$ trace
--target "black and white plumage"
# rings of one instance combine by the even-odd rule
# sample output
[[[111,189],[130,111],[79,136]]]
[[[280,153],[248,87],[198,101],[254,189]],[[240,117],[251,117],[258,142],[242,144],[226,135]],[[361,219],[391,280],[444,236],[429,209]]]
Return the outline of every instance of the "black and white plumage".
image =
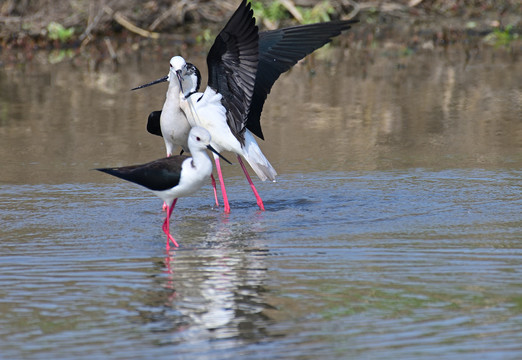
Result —
[[[172,153],[172,148],[176,143],[185,149],[182,139],[186,129],[195,126],[205,127],[211,134],[213,146],[219,151],[228,150],[236,153],[256,197],[259,207],[264,211],[264,206],[239,156],[244,157],[261,179],[275,180],[276,172],[262,153],[254,138],[246,129],[247,116],[253,94],[258,60],[258,31],[250,4],[244,0],[217,37],[207,56],[209,78],[207,87],[204,93],[193,94],[199,89],[200,73],[191,70],[193,65],[187,62],[179,55],[171,58],[169,75],[150,84],[156,83],[169,80],[169,88],[162,112],[151,114],[149,120],[150,129],[156,134],[161,130],[167,147],[167,153]],[[215,157],[216,165],[222,190],[225,212],[230,210],[218,157]],[[159,115],[160,121],[159,127],[150,120]],[[169,132],[165,133],[164,128],[169,128]],[[143,88],[149,84],[138,87]]]
[[[359,20],[341,20],[335,21],[303,25],[261,32],[259,34],[259,59],[251,105],[250,105],[246,124],[246,128],[255,135],[264,140],[260,122],[263,106],[272,87],[281,74],[287,71],[303,58],[331,41],[343,32],[351,28]],[[149,116],[147,129],[154,135],[162,136],[162,133],[154,132],[148,129],[154,129],[159,123],[161,111],[154,111]]]
[[[169,85],[162,111],[150,113],[147,129],[150,133],[163,136],[166,148],[167,156],[171,156],[176,146],[181,146],[184,151],[188,151],[187,138],[191,127],[186,120],[186,116],[180,108],[180,92],[189,95],[182,89],[190,89],[194,92],[199,89],[201,78],[199,71],[194,65],[185,62],[184,58],[178,57],[173,57],[170,61],[170,69],[168,75],[150,83],[142,85],[132,89],[132,91],[163,82],[168,81]],[[179,69],[183,66],[183,73]]]
[[[208,149],[221,156],[210,144],[211,138],[209,132],[200,127],[195,127],[190,130],[188,138],[188,147],[191,153],[191,157],[182,155],[167,157],[144,164],[112,168],[99,168],[98,170],[145,187],[150,190],[163,200],[167,206],[167,216],[162,228],[167,236],[167,250],[171,240],[177,248],[177,243],[169,233],[169,219],[178,198],[190,195],[200,189],[208,179],[212,171],[212,163],[205,150]]]
[[[226,110],[227,123],[235,137],[244,145],[243,135],[245,129],[246,121],[246,116],[252,100],[259,55],[258,31],[250,4],[243,0],[236,11],[216,38],[207,56],[208,76],[207,86],[222,96],[222,104]]]
[[[259,33],[258,38],[250,5],[243,1],[224,28],[219,34],[208,54],[207,61],[209,72],[208,86],[203,94],[195,94],[201,81],[199,72],[189,70],[194,66],[178,56],[171,59],[171,72],[178,74],[180,98],[173,101],[168,105],[175,104],[175,110],[171,114],[179,114],[181,108],[190,126],[202,126],[211,132],[214,146],[220,151],[226,150],[235,152],[256,198],[260,209],[264,210],[264,205],[240,157],[245,158],[262,181],[269,179],[275,181],[276,171],[263,154],[252,133],[264,140],[260,122],[260,118],[264,103],[273,85],[282,73],[287,71],[301,59],[318,48],[329,42],[358,20],[338,21],[298,26]],[[157,126],[158,121],[162,124],[166,118],[163,113],[167,104],[168,98],[162,111],[150,113],[147,128],[154,135],[163,135],[163,126]],[[230,211],[218,159],[215,159],[225,204],[225,213]],[[179,130],[187,127],[181,116],[176,116],[176,126],[171,125]],[[192,88],[182,85],[182,83],[191,84]],[[149,84],[159,83],[160,79]],[[226,123],[222,120],[226,117]]]

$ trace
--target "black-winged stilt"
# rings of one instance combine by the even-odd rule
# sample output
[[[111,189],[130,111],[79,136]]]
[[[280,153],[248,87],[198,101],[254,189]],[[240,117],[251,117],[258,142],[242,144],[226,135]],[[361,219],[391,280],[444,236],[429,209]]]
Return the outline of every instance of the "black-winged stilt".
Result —
[[[200,83],[192,83],[192,81],[201,81],[201,76],[198,69],[191,64],[187,64],[185,71],[185,77],[182,77],[181,71],[177,71],[176,60],[174,56],[170,62],[170,70],[168,75],[152,82],[132,89],[135,90],[162,82],[169,81],[169,86],[166,95],[166,99],[162,111],[153,112],[148,116],[151,120],[147,128],[150,133],[159,134],[163,136],[167,152],[167,156],[172,156],[174,149],[177,145],[181,146],[184,151],[188,151],[187,142],[188,134],[191,127],[186,120],[186,117],[180,107],[180,94],[183,88],[199,88]]]
[[[162,199],[167,206],[166,211],[166,218],[162,227],[167,237],[166,250],[170,250],[169,240],[177,247],[179,246],[170,232],[169,220],[178,198],[190,195],[197,191],[208,179],[212,171],[212,163],[205,150],[208,149],[222,157],[225,161],[229,162],[216,151],[211,145],[211,136],[208,131],[200,127],[193,127],[190,131],[188,137],[188,148],[192,156],[172,156],[139,165],[111,168],[99,168],[98,170],[120,178],[146,187]]]
[[[273,85],[280,75],[285,72],[307,55],[329,42],[343,31],[348,29],[359,20],[336,21],[297,26],[259,33],[258,63],[254,83],[254,89],[245,119],[244,114],[237,114],[238,107],[229,107],[236,99],[227,95],[230,85],[239,86],[234,80],[238,75],[244,75],[245,68],[228,66],[227,62],[236,61],[241,58],[241,52],[235,57],[231,57],[235,37],[241,34],[241,28],[237,25],[241,19],[250,20],[252,16],[244,0],[223,30],[219,34],[208,55],[207,62],[209,69],[209,86],[223,96],[222,103],[227,113],[227,125],[232,133],[244,148],[249,148],[245,142],[253,145],[250,150],[261,155],[261,162],[257,169],[252,166],[261,180],[275,180],[276,172],[262,153],[250,132],[264,140],[260,122],[260,117],[264,103]],[[176,103],[176,110],[167,118],[162,112],[166,110],[167,98],[163,111],[152,112],[149,116],[147,128],[150,133],[161,136],[163,135],[161,123],[167,121],[181,133],[187,128],[187,117],[190,121],[189,126],[196,124],[206,127],[213,121],[211,117],[199,115],[201,111],[205,112],[204,106],[199,101],[205,97],[195,96],[198,100],[194,105],[192,94],[198,91],[201,80],[201,75],[195,66],[176,56],[171,61],[171,71],[168,76],[137,88],[146,87],[172,78],[173,62],[175,58],[177,81],[174,85],[184,94],[178,99],[174,99],[170,104]],[[238,154],[239,161],[255,195],[260,209],[265,208],[242,162],[238,152],[231,150]],[[216,164],[222,187],[226,213],[229,208],[218,162]],[[172,149],[176,144],[184,147],[183,141],[167,135]],[[243,57],[252,62],[252,51],[243,51]],[[189,102],[184,105],[185,112],[180,113],[177,105],[182,106],[187,97]],[[232,144],[227,144],[218,148],[226,151]],[[223,121],[218,121],[212,126],[221,128]],[[230,116],[235,110],[237,115]],[[208,95],[205,104],[209,104]],[[219,137],[213,136],[213,142]],[[169,85],[169,92],[172,85],[172,81]]]
[[[173,57],[170,61],[169,75],[153,82],[133,89],[137,89],[165,81],[169,81],[167,97],[160,115],[160,126],[153,129],[156,134],[160,130],[165,142],[168,155],[172,154],[175,145],[180,145],[186,151],[185,134],[192,126],[202,126],[211,133],[213,146],[219,151],[228,150],[236,153],[257,199],[259,207],[264,210],[263,203],[239,156],[243,156],[262,179],[275,179],[275,171],[261,151],[251,134],[245,138],[246,120],[253,93],[258,60],[258,31],[250,4],[244,0],[218,36],[207,57],[209,76],[207,89],[199,98],[198,104],[194,105],[190,96],[199,89],[201,77],[197,68],[179,56]],[[215,160],[223,196],[225,212],[230,212],[219,159],[216,155]]]

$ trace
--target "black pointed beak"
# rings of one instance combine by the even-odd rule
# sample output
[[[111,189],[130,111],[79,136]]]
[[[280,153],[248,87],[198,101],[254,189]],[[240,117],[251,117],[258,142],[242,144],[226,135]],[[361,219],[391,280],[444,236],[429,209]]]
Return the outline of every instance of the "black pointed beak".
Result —
[[[146,84],[142,85],[139,86],[131,89],[131,90],[135,90],[147,87],[160,83],[168,81],[168,75],[166,76],[161,78]]]
[[[182,72],[181,70],[177,70],[176,73],[177,79],[178,79],[181,92],[182,93],[184,93],[182,83]]]
[[[233,164],[223,156],[216,150],[210,145],[207,145],[207,149],[208,149],[217,155],[222,159],[231,165]]]

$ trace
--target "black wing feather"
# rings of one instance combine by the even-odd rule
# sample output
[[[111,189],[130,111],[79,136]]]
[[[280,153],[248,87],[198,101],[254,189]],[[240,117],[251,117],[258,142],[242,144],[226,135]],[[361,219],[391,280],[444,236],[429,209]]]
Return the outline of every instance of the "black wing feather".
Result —
[[[158,191],[167,190],[179,184],[182,164],[189,156],[173,156],[157,160],[144,164],[112,168],[100,168],[95,170],[97,170],[140,185],[152,190]]]
[[[160,123],[161,111],[154,111],[149,114],[147,125],[147,131],[153,135],[162,136],[161,128]]]
[[[223,95],[222,102],[227,110],[227,122],[232,132],[240,142],[244,143],[244,133],[249,109],[254,91],[255,75],[257,70],[259,49],[258,42],[259,38],[258,31],[250,4],[243,0],[224,28],[218,35],[206,58],[209,72],[208,86]]]
[[[264,139],[260,123],[260,118],[264,103],[273,85],[282,73],[286,72],[300,60],[317,49],[330,42],[343,31],[348,29],[359,20],[347,20],[296,26],[270,31],[261,32],[259,35],[259,62],[257,70],[254,92],[251,103],[246,126],[251,132],[262,139]]]
[[[357,23],[359,20],[348,20],[297,26],[259,33],[259,46],[258,50],[259,58],[253,92],[250,104],[246,127],[259,138],[264,139],[260,123],[260,118],[264,103],[273,85],[282,73],[286,72],[300,60],[317,49],[328,43],[343,31],[350,29],[352,24]],[[235,16],[244,16],[244,11],[237,15],[244,5],[244,1],[222,32],[218,36],[208,55],[207,60],[209,68],[209,86],[224,95],[224,104],[228,110],[227,115],[227,121],[236,136],[244,133],[244,122],[233,120],[242,118],[247,101],[243,102],[238,106],[230,107],[230,103],[241,99],[241,88],[237,89],[237,83],[229,84],[228,80],[234,78],[239,74],[243,74],[247,79],[251,77],[252,72],[246,71],[246,73],[240,68],[235,75],[229,67],[228,73],[223,70],[223,59],[233,62],[234,57],[227,53],[227,45],[224,40],[229,38],[228,28]],[[150,133],[161,136],[161,130],[159,123],[161,111],[155,111],[149,115],[147,129]],[[245,65],[253,65],[252,59],[248,56],[244,61]],[[238,94],[239,98],[233,98],[234,93]]]

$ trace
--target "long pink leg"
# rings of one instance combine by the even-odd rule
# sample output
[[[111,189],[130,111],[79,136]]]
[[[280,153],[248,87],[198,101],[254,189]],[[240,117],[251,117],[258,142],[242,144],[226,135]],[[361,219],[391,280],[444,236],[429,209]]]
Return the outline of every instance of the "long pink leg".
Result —
[[[256,198],[257,203],[261,211],[265,211],[264,205],[262,200],[255,187],[241,158],[239,154],[237,157],[240,164],[246,177],[247,181],[248,181],[253,192]]]
[[[211,176],[211,180],[213,188],[214,194],[215,199],[216,207],[219,207],[219,203],[218,199],[217,192],[216,182],[214,177],[212,173]]]
[[[162,211],[166,212],[168,210],[168,206],[165,201],[162,206]],[[172,155],[171,153],[167,153],[167,157],[173,156]]]
[[[216,155],[215,158],[216,167],[220,183],[223,198],[224,206],[224,212],[228,214],[229,212],[230,214],[230,208],[223,179],[223,176],[221,170],[219,159]]]
[[[171,206],[167,206],[167,214],[162,228],[163,230],[167,236],[167,240],[166,247],[167,251],[170,249],[170,245],[169,241],[172,241],[175,247],[179,247],[179,245],[178,244],[174,238],[170,233],[170,231],[169,220],[174,208],[177,201],[177,197],[173,202]]]

